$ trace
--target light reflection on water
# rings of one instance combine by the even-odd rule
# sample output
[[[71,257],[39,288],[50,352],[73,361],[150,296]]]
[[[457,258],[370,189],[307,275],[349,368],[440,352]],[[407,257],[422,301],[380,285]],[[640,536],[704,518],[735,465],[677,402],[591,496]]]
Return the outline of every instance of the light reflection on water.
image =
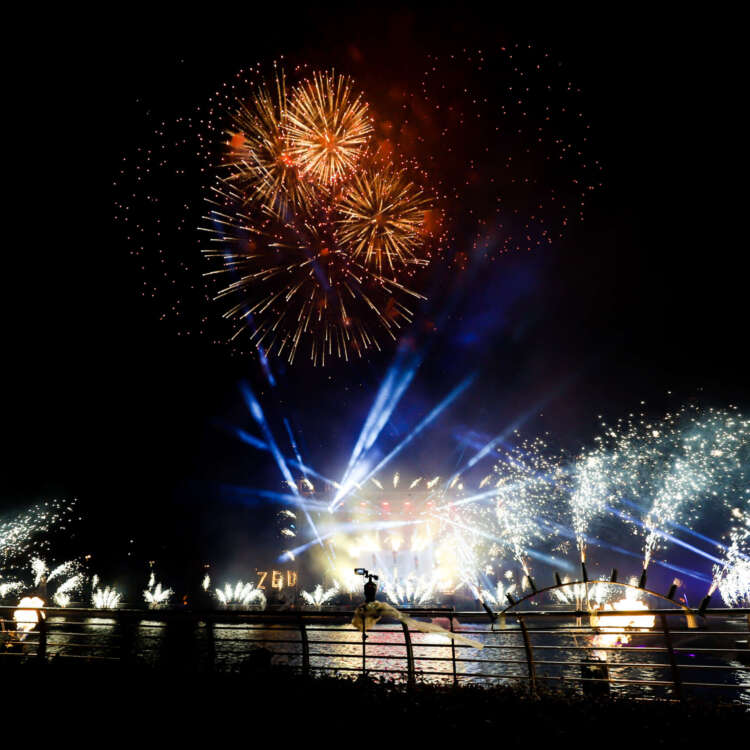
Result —
[[[261,647],[271,653],[272,663],[302,667],[303,649],[299,629],[295,626],[183,621],[166,623],[148,619],[128,625],[113,618],[88,618],[75,623],[60,617],[50,617],[47,650],[49,656],[72,657],[120,658],[124,653],[123,642],[136,661],[155,665],[166,662],[188,669],[213,669],[226,672],[241,669],[254,649]],[[634,633],[629,647],[602,651],[593,645],[591,635],[574,634],[574,629],[560,626],[551,633],[531,633],[538,684],[582,692],[581,663],[597,655],[606,657],[612,694],[627,696],[671,697],[672,672],[662,633]],[[452,683],[454,676],[463,683],[517,684],[528,680],[528,666],[521,632],[516,626],[489,630],[486,624],[462,624],[457,630],[485,644],[482,650],[450,642],[444,635],[411,633],[416,679],[432,682]],[[745,629],[728,620],[720,626],[714,623],[711,628],[734,629],[732,635],[712,637],[696,631],[677,631],[672,635],[682,682],[709,682],[732,686],[721,689],[721,696],[750,706],[750,662]],[[316,624],[307,626],[310,668],[344,676],[357,677],[363,667],[361,634],[350,626]],[[367,634],[365,668],[373,675],[406,680],[408,654],[401,626],[382,625]],[[731,646],[734,650],[729,655],[705,652],[700,649]],[[685,687],[686,694],[716,693],[714,688]],[[33,654],[37,643],[30,641],[23,648]],[[649,681],[643,685],[616,680]],[[714,668],[729,665],[729,670]]]

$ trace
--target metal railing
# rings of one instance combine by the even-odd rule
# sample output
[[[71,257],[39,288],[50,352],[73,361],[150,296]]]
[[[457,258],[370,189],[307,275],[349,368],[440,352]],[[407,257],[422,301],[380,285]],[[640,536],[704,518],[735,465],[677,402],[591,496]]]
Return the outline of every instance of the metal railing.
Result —
[[[12,615],[19,608],[4,606],[0,608],[0,670],[7,659],[109,661],[212,670],[258,669],[269,663],[281,663],[307,674],[334,673],[343,676],[384,676],[414,684],[418,679],[457,684],[464,682],[524,684],[533,692],[545,685],[563,686],[586,693],[607,693],[680,699],[691,693],[719,692],[728,698],[750,703],[750,609],[599,611],[593,624],[587,610],[514,611],[505,613],[459,612],[448,609],[404,609],[412,619],[436,620],[447,629],[483,643],[483,649],[448,640],[444,635],[422,633],[400,622],[379,624],[364,635],[350,626],[352,611],[212,611],[45,608],[25,610],[36,616],[27,633]],[[653,628],[607,628],[606,617],[653,616]],[[623,644],[602,643],[602,636],[621,636]],[[694,617],[699,627],[688,627],[686,617]]]

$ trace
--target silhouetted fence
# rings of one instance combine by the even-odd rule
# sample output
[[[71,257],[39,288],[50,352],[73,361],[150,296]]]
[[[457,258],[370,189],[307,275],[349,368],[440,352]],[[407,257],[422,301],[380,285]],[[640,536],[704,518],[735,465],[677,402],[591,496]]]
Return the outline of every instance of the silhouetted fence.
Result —
[[[342,676],[372,675],[413,682],[423,680],[451,683],[522,683],[535,692],[541,685],[559,685],[590,694],[610,693],[643,697],[674,697],[710,693],[750,704],[750,652],[748,642],[750,610],[732,609],[683,610],[669,609],[597,612],[598,622],[592,624],[589,612],[569,610],[529,611],[492,614],[436,609],[405,609],[411,618],[429,620],[484,644],[482,649],[454,642],[439,634],[418,632],[398,622],[383,621],[364,636],[349,625],[353,613],[339,610],[213,611],[47,608],[27,610],[36,623],[18,624],[13,615],[19,608],[2,606],[0,610],[0,670],[7,659],[104,661],[149,664],[155,667],[183,670],[258,670],[277,663],[307,673],[336,673]],[[607,617],[653,616],[655,625],[646,629],[606,627]],[[697,618],[698,628],[687,628],[687,615]]]

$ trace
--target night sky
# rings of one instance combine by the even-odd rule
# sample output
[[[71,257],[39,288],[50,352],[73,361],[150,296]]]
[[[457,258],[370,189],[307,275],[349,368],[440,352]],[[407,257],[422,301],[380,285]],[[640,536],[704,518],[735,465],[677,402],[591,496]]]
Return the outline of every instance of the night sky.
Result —
[[[116,37],[90,34],[67,18],[63,33],[51,25],[35,32],[9,77],[6,99],[6,223],[4,316],[4,433],[0,510],[11,510],[48,497],[78,497],[85,516],[78,538],[108,565],[156,559],[173,568],[207,559],[253,563],[247,547],[268,521],[269,510],[245,507],[223,489],[230,485],[279,489],[280,478],[269,458],[237,442],[230,429],[251,425],[238,385],[252,383],[272,421],[288,415],[311,464],[334,476],[340,474],[394,349],[356,365],[281,368],[273,398],[254,357],[238,358],[198,337],[177,336],[137,290],[141,279],[114,220],[114,175],[148,128],[145,111],[173,118],[248,63],[288,54],[316,61],[344,59],[353,44],[372,60],[454,49],[531,41],[565,62],[591,124],[589,149],[603,165],[603,188],[592,194],[583,224],[572,227],[565,240],[535,253],[505,254],[471,281],[454,316],[432,338],[428,357],[383,438],[392,444],[467,373],[478,372],[473,388],[397,463],[418,473],[447,473],[457,459],[456,440],[463,435],[492,436],[529,410],[528,434],[548,429],[568,450],[593,439],[598,413],[613,421],[645,401],[654,414],[694,398],[707,405],[748,407],[745,238],[739,230],[741,89],[735,48],[717,23],[660,17],[620,18],[616,23],[579,14],[503,24],[476,13],[396,12],[260,15],[248,10],[186,35],[143,19],[128,19]]]

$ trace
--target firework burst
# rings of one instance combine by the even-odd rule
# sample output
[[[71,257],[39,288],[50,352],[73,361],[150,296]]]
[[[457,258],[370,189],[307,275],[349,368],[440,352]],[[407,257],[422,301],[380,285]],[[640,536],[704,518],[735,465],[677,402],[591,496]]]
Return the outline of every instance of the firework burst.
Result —
[[[208,273],[221,281],[215,299],[231,299],[233,303],[223,316],[235,324],[234,339],[245,331],[253,344],[267,355],[274,354],[293,362],[302,344],[315,364],[325,364],[326,358],[336,357],[348,360],[372,347],[380,348],[379,338],[385,335],[395,340],[398,328],[412,320],[412,312],[402,301],[404,295],[417,299],[422,297],[397,280],[369,270],[355,260],[336,243],[334,222],[328,206],[322,206],[313,213],[289,220],[266,216],[256,219],[243,209],[243,195],[224,180],[212,189],[204,230],[210,234],[209,247],[203,250],[207,258],[221,263],[221,268]]]
[[[310,204],[312,197],[310,185],[302,177],[296,160],[291,154],[289,140],[284,131],[288,106],[285,77],[282,73],[276,77],[273,87],[259,86],[254,97],[247,101],[238,100],[236,109],[231,114],[232,127],[228,134],[228,155],[226,165],[230,172],[227,179],[242,192],[246,203],[259,203],[269,211],[281,216]]]
[[[356,168],[363,150],[367,145],[374,127],[368,115],[368,106],[360,95],[354,96],[352,79],[332,72],[317,72],[295,87],[290,102],[285,128],[289,141],[289,155],[304,176],[308,176],[326,186],[343,180]]]
[[[430,201],[420,188],[406,178],[405,173],[390,166],[382,168],[369,168],[355,175],[343,191],[337,206],[342,216],[338,221],[338,236],[342,246],[355,258],[368,267],[375,267],[380,274],[384,266],[392,271],[398,266],[409,264],[427,264],[417,254],[424,244],[424,224],[425,212],[430,206]]]

